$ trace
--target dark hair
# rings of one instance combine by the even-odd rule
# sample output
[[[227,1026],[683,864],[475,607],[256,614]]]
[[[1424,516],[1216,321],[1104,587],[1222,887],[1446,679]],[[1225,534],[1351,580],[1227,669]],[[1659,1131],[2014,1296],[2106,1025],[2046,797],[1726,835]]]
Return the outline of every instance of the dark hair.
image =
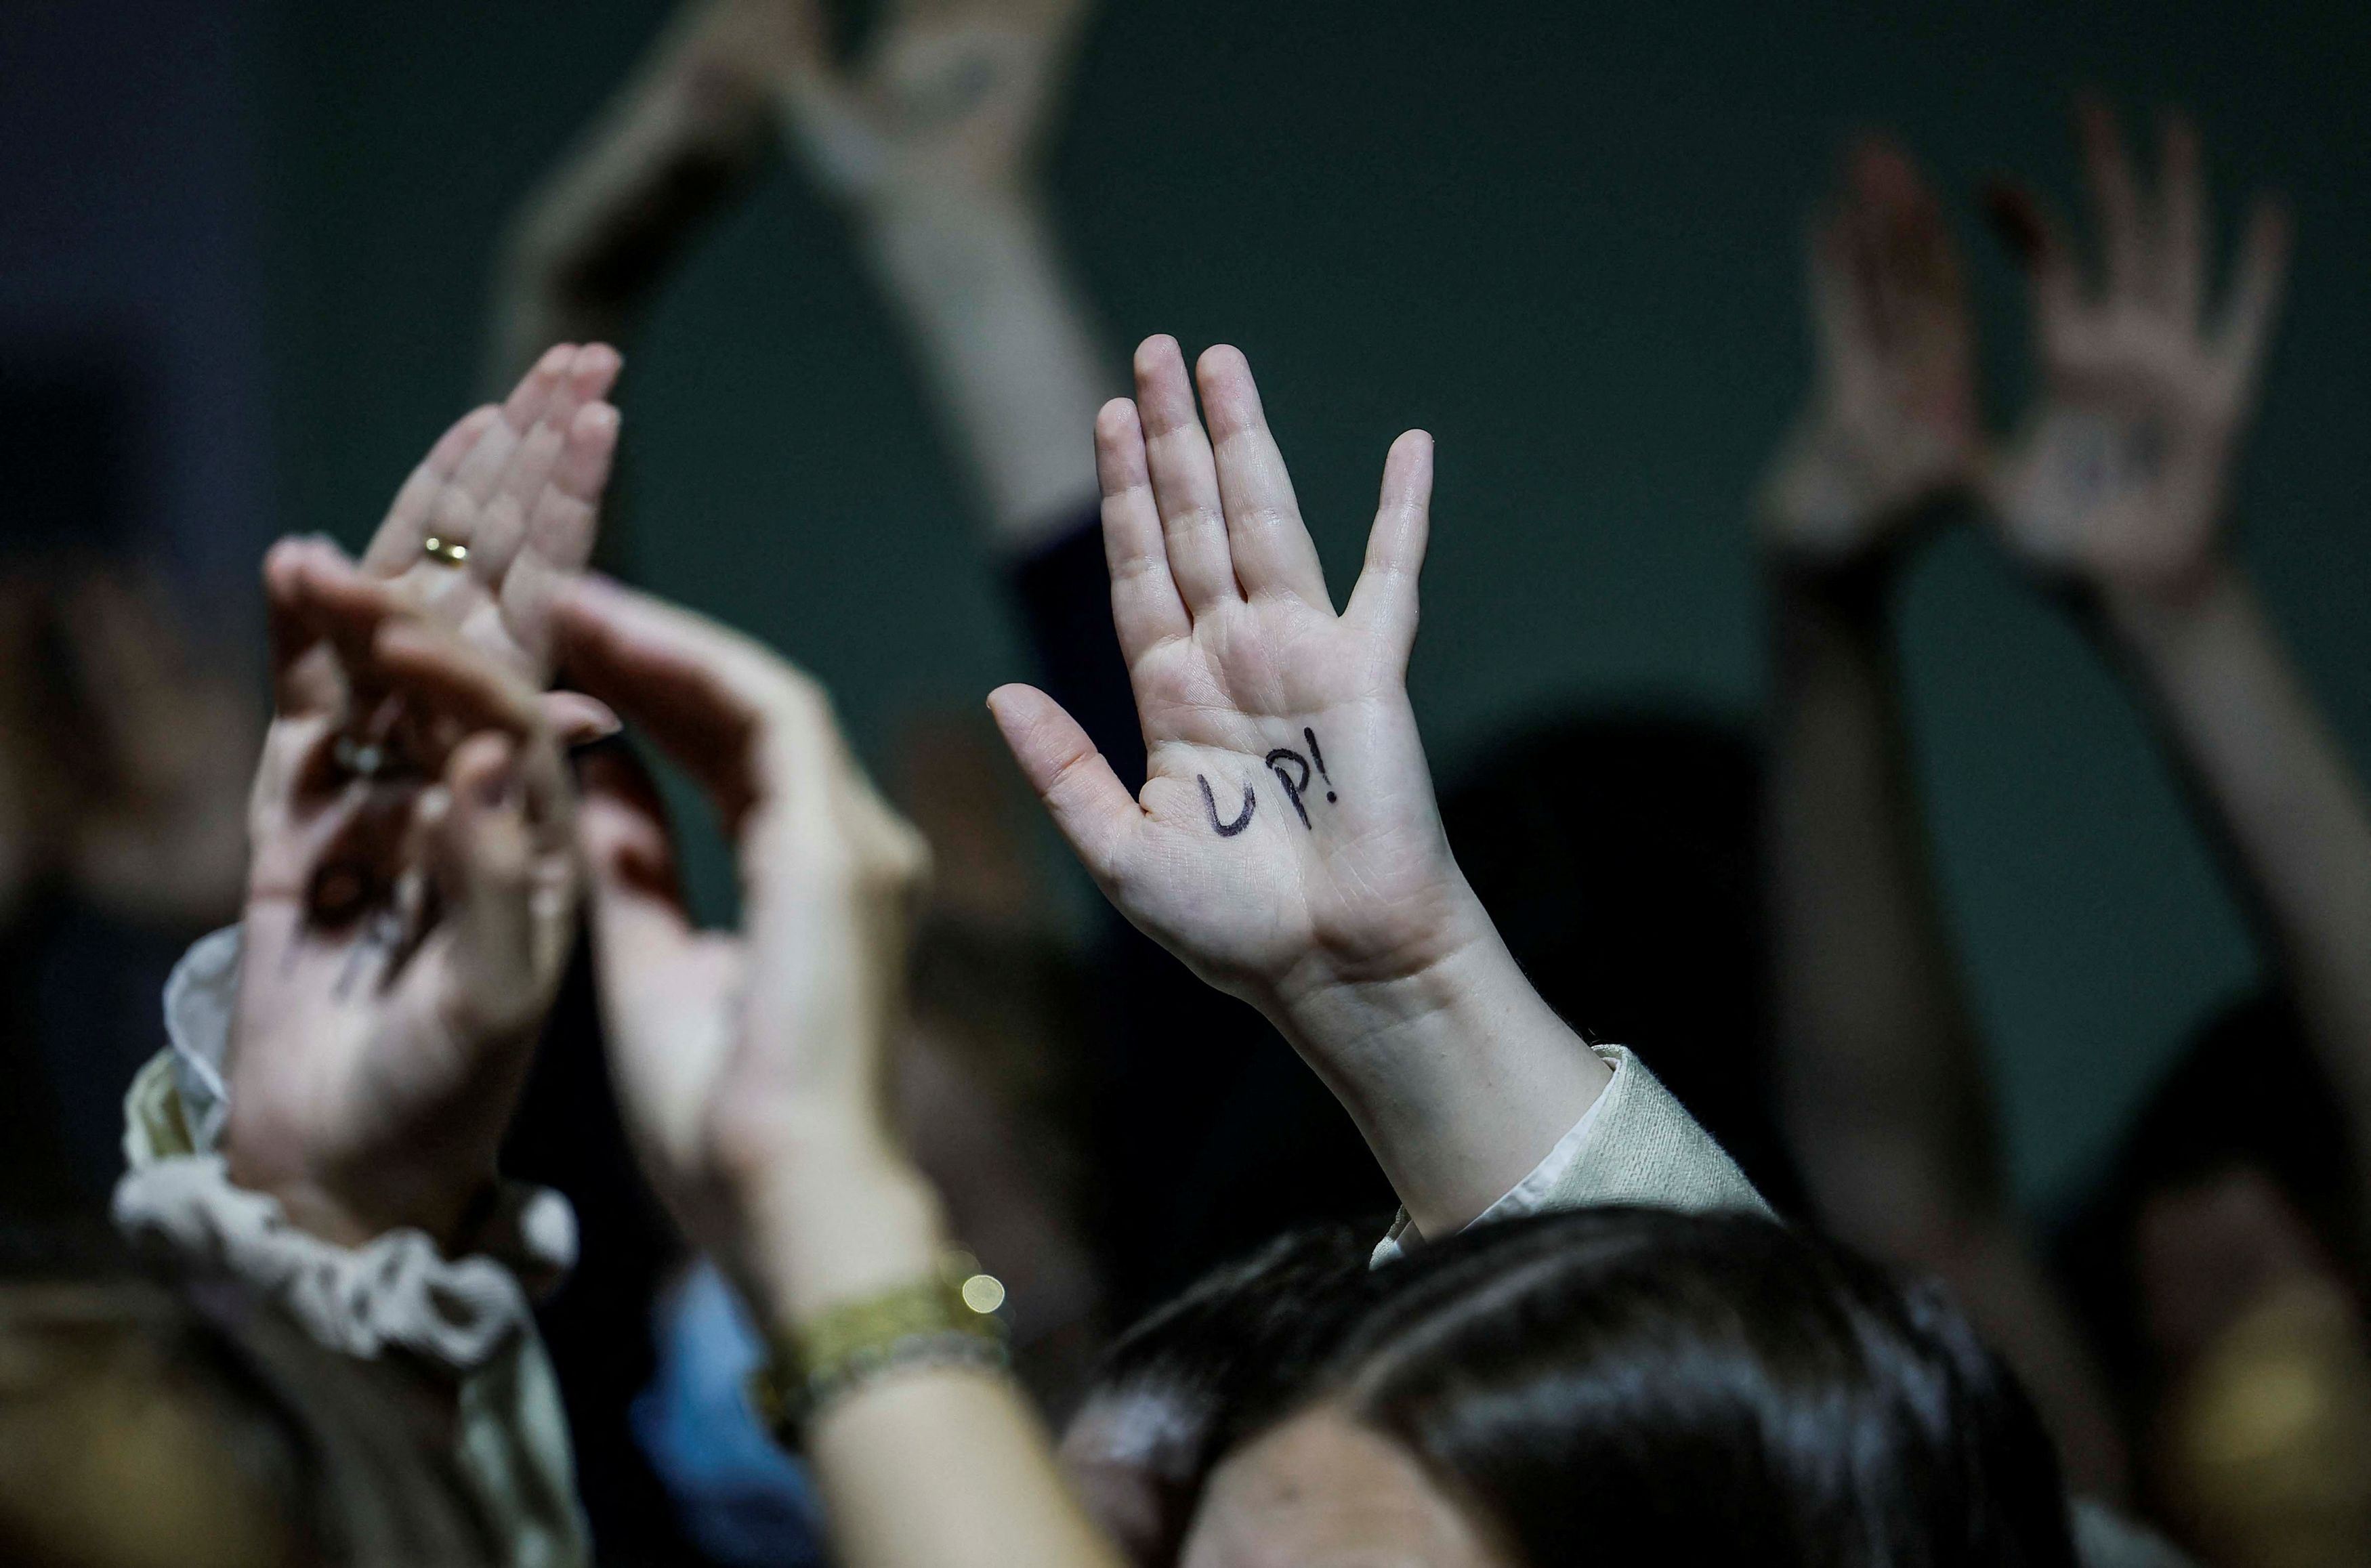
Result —
[[[1136,1562],[1174,1562],[1209,1469],[1232,1432],[1235,1412],[1276,1403],[1277,1389],[1301,1386],[1356,1306],[1371,1296],[1376,1277],[1367,1267],[1373,1231],[1336,1226],[1293,1230],[1208,1274],[1130,1328],[1110,1346],[1064,1440],[1068,1446],[1084,1423],[1117,1416],[1128,1436],[1089,1462],[1127,1478],[1115,1492],[1075,1473],[1092,1510]]]
[[[2029,1401],[1935,1285],[1898,1286],[1872,1265],[1761,1217],[1596,1208],[1476,1228],[1380,1273],[1389,1283],[1269,1419],[1324,1404],[1399,1443],[1530,1564],[1587,1561],[2069,1568],[2075,1559],[2053,1450]]]
[[[1106,1349],[1090,1398],[1127,1391],[1156,1391],[1198,1424],[1193,1474],[1201,1474],[1234,1411],[1270,1402],[1270,1389],[1300,1386],[1333,1343],[1347,1318],[1375,1293],[1376,1277],[1367,1265],[1374,1246],[1373,1232],[1345,1226],[1320,1226],[1286,1232],[1243,1258],[1222,1264],[1130,1327]]]
[[[1528,727],[1498,743],[1441,797],[1442,820],[1460,866],[1541,997],[1587,1039],[1633,1047],[1780,1211],[1800,1208],[1802,1183],[1774,1114],[1770,960],[1760,836],[1764,769],[1760,747],[1739,724],[1673,709],[1569,713]]]

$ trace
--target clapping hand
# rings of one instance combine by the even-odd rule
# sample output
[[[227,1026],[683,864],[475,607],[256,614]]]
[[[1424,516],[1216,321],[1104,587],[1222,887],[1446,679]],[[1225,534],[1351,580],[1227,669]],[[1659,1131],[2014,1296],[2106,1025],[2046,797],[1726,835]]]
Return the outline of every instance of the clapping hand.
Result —
[[[598,710],[580,698],[549,709],[515,669],[456,631],[415,617],[396,585],[356,569],[326,542],[295,540],[275,548],[265,567],[274,632],[275,709],[249,810],[252,852],[229,1061],[230,1109],[224,1143],[235,1181],[278,1195],[295,1222],[348,1246],[400,1225],[450,1242],[494,1174],[494,1159],[573,937],[575,890],[571,799],[554,716],[567,717],[574,739],[603,727]]]
[[[2146,198],[2137,188],[2118,126],[2106,110],[2089,105],[2080,117],[2103,264],[2098,288],[2088,287],[2064,236],[2023,190],[2003,187],[1993,193],[1994,218],[2028,264],[2042,392],[2016,440],[1993,467],[1987,488],[2007,542],[2034,566],[2113,592],[2179,595],[2214,563],[2237,444],[2253,409],[2261,362],[2283,288],[2288,247],[2288,221],[2277,204],[2260,200],[2250,219],[2226,300],[2210,310],[2211,250],[2197,133],[2179,117],[2166,122],[2158,188]]]
[[[928,857],[919,836],[879,798],[848,750],[821,688],[762,647],[695,615],[594,578],[573,584],[556,617],[572,672],[686,767],[715,803],[739,859],[744,923],[738,932],[697,929],[684,905],[666,818],[648,778],[623,753],[585,758],[583,828],[600,987],[622,1104],[653,1179],[693,1235],[769,1301],[769,1280],[830,1297],[896,1278],[911,1259],[883,1243],[917,1212],[910,1203],[885,1220],[882,1209],[922,1190],[892,1147],[885,1085],[889,1036],[903,999],[906,930]],[[803,1251],[796,1266],[754,1251],[788,1234]]]

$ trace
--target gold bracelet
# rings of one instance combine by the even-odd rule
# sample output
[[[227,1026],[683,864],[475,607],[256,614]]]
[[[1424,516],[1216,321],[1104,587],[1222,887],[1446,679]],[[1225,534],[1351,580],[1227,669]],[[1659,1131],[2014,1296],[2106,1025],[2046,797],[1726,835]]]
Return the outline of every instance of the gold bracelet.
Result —
[[[886,1373],[922,1366],[966,1366],[1000,1373],[1009,1366],[1004,1322],[996,1315],[1007,1294],[1000,1281],[983,1272],[970,1253],[953,1249],[943,1254],[936,1274],[827,1309],[813,1320],[770,1339],[769,1357],[749,1377],[746,1391],[754,1411],[781,1441],[793,1445],[803,1428],[828,1403]]]

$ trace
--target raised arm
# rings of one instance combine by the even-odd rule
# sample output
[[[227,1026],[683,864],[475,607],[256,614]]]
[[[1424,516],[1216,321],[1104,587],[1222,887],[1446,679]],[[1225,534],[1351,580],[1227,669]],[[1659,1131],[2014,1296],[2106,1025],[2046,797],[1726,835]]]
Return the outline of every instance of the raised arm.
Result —
[[[491,385],[507,387],[555,343],[627,340],[664,277],[731,193],[762,160],[771,142],[775,79],[816,22],[807,6],[786,0],[684,0],[639,66],[556,167],[523,202],[498,255],[487,371]]]
[[[2092,1373],[2007,1194],[1993,1088],[1934,884],[1919,792],[1911,768],[1891,605],[1899,575],[1921,536],[1968,497],[1980,453],[1970,324],[1957,259],[1938,208],[1901,151],[1873,141],[1855,150],[1844,187],[1814,225],[1806,256],[1818,369],[1810,404],[1777,457],[1758,505],[1775,677],[1769,836],[1785,1118],[1822,1219],[1837,1235],[1881,1258],[1943,1275],[2028,1381],[2054,1427],[2077,1485],[2111,1495],[2122,1486],[2122,1456]]]
[[[862,58],[843,65],[816,46],[782,80],[795,149],[820,187],[848,211],[871,269],[900,316],[942,415],[982,491],[996,546],[1015,556],[1075,525],[1097,495],[1091,447],[1083,433],[1121,379],[1057,240],[1041,174],[1043,152],[1066,88],[1086,0],[903,0],[891,6]]]
[[[1995,470],[1991,495],[2007,542],[2049,579],[2076,583],[2189,781],[2330,1078],[2344,1097],[2359,1145],[2371,1149],[2371,837],[2362,784],[2285,652],[2229,539],[2229,480],[2257,389],[2285,273],[2289,225],[2275,202],[2255,204],[2225,297],[2214,304],[2207,207],[2195,132],[2179,117],[2167,121],[2156,190],[2141,195],[2113,119],[2091,107],[2082,121],[2105,269],[2089,286],[2062,237],[2021,192],[2000,192],[1995,214],[2029,262],[2043,394]]]
[[[1150,778],[1135,798],[1066,712],[1032,687],[1000,687],[989,704],[1022,767],[1086,868],[1123,914],[1209,983],[1253,1004],[1275,1023],[1350,1112],[1422,1233],[1439,1236],[1466,1225],[1523,1177],[1576,1123],[1603,1088],[1608,1071],[1531,989],[1457,868],[1441,829],[1404,676],[1417,626],[1417,582],[1428,525],[1432,446],[1420,432],[1401,436],[1388,457],[1364,570],[1345,610],[1337,615],[1243,355],[1212,348],[1198,364],[1202,414],[1175,341],[1157,336],[1137,353],[1137,398],[1106,405],[1095,426],[1113,612],[1143,727]]]
[[[938,1568],[1024,1562],[1074,1568],[1116,1562],[1058,1480],[1048,1440],[1016,1387],[970,1355],[936,1288],[948,1240],[941,1203],[889,1132],[885,1090],[889,1035],[901,1005],[907,922],[925,863],[921,841],[876,795],[848,752],[821,689],[759,647],[688,613],[594,580],[563,600],[558,619],[572,670],[686,767],[714,801],[738,850],[743,931],[698,932],[686,918],[665,824],[649,780],[621,755],[586,759],[584,818],[599,982],[622,1101],[651,1173],[700,1244],[725,1262],[817,1402],[804,1424],[804,1449],[827,1501],[837,1560],[857,1568]],[[853,1342],[899,1359],[875,1376],[831,1347]],[[904,1358],[918,1337],[949,1353]]]

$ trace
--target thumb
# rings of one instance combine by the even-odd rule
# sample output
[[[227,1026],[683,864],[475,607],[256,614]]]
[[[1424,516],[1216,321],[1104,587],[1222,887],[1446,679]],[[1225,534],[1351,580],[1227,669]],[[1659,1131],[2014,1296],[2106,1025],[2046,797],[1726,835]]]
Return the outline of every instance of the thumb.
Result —
[[[1083,864],[1101,883],[1113,882],[1142,815],[1141,809],[1076,721],[1051,698],[1031,686],[1013,683],[995,689],[987,699],[992,715],[1022,771]]]

